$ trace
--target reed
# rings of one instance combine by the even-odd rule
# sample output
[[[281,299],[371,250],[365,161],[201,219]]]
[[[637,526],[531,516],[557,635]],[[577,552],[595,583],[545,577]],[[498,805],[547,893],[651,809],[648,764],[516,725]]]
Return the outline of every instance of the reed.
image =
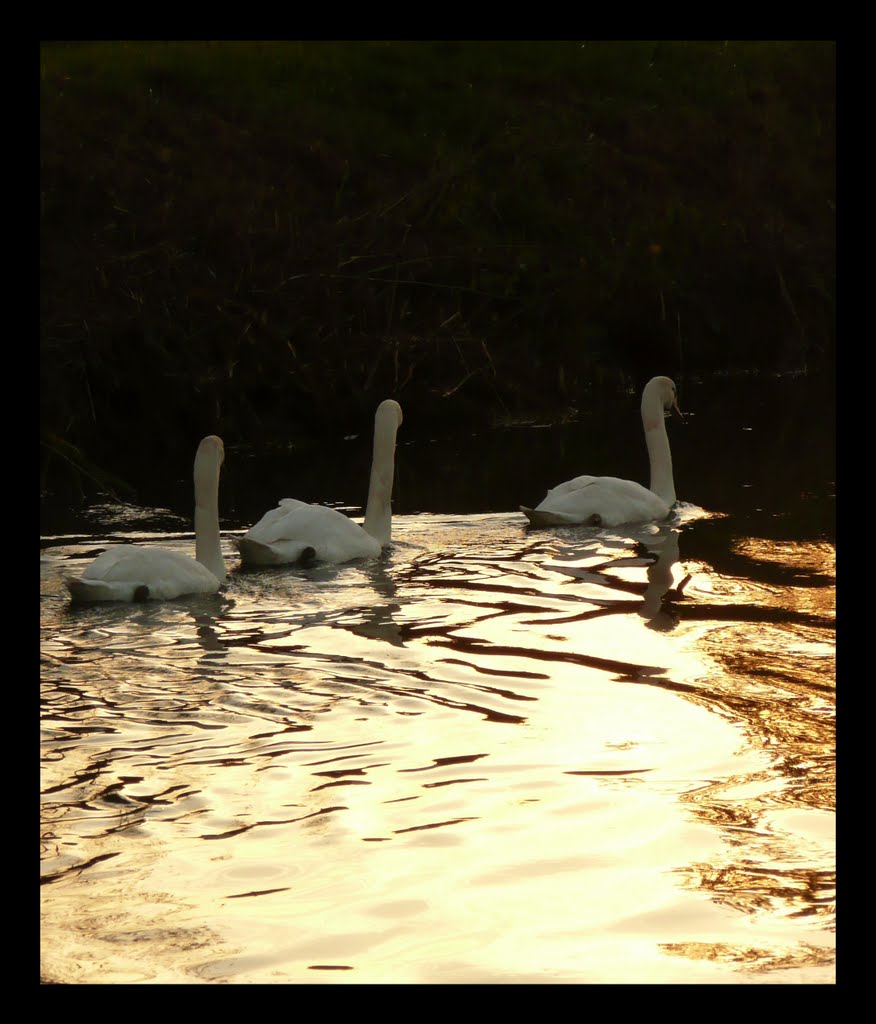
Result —
[[[253,442],[357,425],[381,398],[394,394],[424,427],[450,418],[479,425],[530,417],[565,417],[595,384],[626,386],[656,373],[797,369],[833,361],[835,280],[834,43],[821,42],[48,42],[41,47],[41,416],[45,430],[112,470],[123,447],[142,440],[156,460],[210,432]]]

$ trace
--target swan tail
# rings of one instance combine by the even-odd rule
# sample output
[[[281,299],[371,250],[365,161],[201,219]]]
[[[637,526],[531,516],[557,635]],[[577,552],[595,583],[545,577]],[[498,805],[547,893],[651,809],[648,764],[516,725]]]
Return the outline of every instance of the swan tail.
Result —
[[[552,512],[540,509],[532,509],[524,506],[520,506],[520,511],[529,519],[529,525],[537,527],[575,524],[578,520],[571,516],[565,514]]]
[[[83,603],[91,603],[105,601],[143,601],[148,600],[150,596],[149,588],[146,584],[125,583],[93,579],[66,577],[64,583],[68,590],[73,601]]]
[[[269,546],[250,538],[243,537],[236,540],[236,544],[242,561],[244,565],[268,565],[277,563],[276,553]]]
[[[306,567],[316,560],[316,550],[302,543],[288,542],[281,546],[276,546],[243,536],[235,541],[243,566],[273,566],[299,563]]]
[[[304,568],[312,568],[318,561],[315,548],[311,546],[307,546],[301,553],[298,559],[298,564]]]

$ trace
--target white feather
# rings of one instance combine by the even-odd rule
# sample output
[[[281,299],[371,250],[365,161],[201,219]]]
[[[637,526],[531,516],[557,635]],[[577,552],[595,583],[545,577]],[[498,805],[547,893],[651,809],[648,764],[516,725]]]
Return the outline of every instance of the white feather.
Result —
[[[377,556],[391,541],[391,496],[393,483],[396,434],[402,420],[402,411],[397,402],[390,399],[381,402],[375,416],[374,447],[365,519],[362,527],[337,510],[289,498],[280,499],[277,507],[269,511],[237,541],[243,566],[263,566],[313,562],[340,563],[359,558]]]
[[[634,481],[608,476],[599,477],[582,475],[551,488],[537,508],[519,507],[533,526],[576,524],[599,526],[613,526],[628,522],[643,522],[667,518],[676,500],[669,443],[664,420],[673,409],[680,414],[677,403],[675,386],[671,378],[659,376],[649,381],[642,394],[641,412],[651,470],[650,489]]]
[[[224,447],[221,438],[212,435],[202,439],[196,454],[194,468],[196,557],[142,545],[124,544],[106,550],[95,559],[78,578],[68,576],[64,581],[74,602],[164,600],[191,594],[218,592],[224,581],[226,573],[222,555],[218,510],[218,489],[220,469],[224,459]]]

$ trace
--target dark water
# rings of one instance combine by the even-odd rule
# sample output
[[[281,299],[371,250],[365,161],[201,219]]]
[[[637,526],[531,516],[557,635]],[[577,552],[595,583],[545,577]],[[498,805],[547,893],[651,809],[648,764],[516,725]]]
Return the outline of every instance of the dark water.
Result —
[[[738,377],[682,384],[678,392],[686,423],[672,419],[669,426],[678,496],[687,502],[733,515],[734,528],[801,537],[835,537],[834,483],[835,465],[835,394],[831,380],[789,376],[765,379]],[[399,434],[393,508],[397,515],[506,512],[541,499],[549,486],[582,472],[620,476],[648,483],[648,468],[636,393],[581,404],[577,421],[558,425],[525,424],[476,432],[450,422],[426,433],[417,421],[416,409],[408,408]],[[326,437],[321,444],[283,437],[273,449],[254,450],[226,438],[227,459],[223,470],[220,514],[224,529],[245,529],[282,495],[352,508],[365,502],[371,455],[371,424],[365,422],[360,435]],[[148,510],[150,524],[191,530],[191,459],[182,451],[174,466],[136,461],[122,475],[137,483],[140,503]],[[107,523],[49,495],[41,504],[41,533],[44,537],[92,530]],[[155,516],[155,509],[171,510],[178,519]]]
[[[282,495],[339,504],[358,516],[367,485],[370,435],[255,453],[228,445],[220,497],[229,581],[225,594],[154,605],[70,608],[60,582],[111,540],[133,537],[184,552],[192,549],[189,458],[168,479],[137,471],[148,507],[44,508],[41,574],[42,816],[42,968],[48,978],[70,982],[833,982],[835,978],[835,559],[833,399],[813,380],[737,380],[681,388],[687,422],[669,424],[680,510],[672,524],[601,532],[579,528],[528,531],[516,505],[540,500],[548,486],[584,471],[648,479],[636,397],[601,407],[562,427],[517,426],[485,433],[420,434],[411,408],[400,433],[392,549],[382,559],[340,567],[240,573],[229,541]]]

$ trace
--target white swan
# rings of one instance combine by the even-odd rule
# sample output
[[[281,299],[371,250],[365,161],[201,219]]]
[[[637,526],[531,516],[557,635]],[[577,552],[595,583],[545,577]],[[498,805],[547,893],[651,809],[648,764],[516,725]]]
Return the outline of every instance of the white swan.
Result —
[[[68,577],[64,581],[74,602],[163,600],[192,594],[217,592],[223,584],[226,574],[221,548],[218,508],[218,491],[220,468],[224,460],[224,444],[218,436],[210,435],[200,442],[194,461],[195,521],[196,546],[194,559],[185,554],[134,544],[124,544],[109,549],[100,554],[78,578]]]
[[[375,415],[374,442],[371,475],[364,522],[361,526],[336,509],[288,498],[281,499],[277,507],[266,513],[237,543],[243,566],[265,566],[297,563],[308,566],[316,562],[341,563],[357,558],[377,556],[391,541],[391,497],[394,475],[394,462],[397,431],[402,422],[402,409],[396,401],[388,399],[380,404]]]
[[[674,409],[681,416],[674,383],[669,377],[660,376],[650,379],[642,394],[641,413],[649,456],[651,473],[649,489],[633,481],[611,477],[578,476],[549,490],[544,500],[534,509],[520,505],[520,510],[528,517],[530,525],[537,526],[580,524],[595,526],[612,526],[627,522],[642,522],[664,519],[669,515],[676,499],[669,442],[664,421]]]

